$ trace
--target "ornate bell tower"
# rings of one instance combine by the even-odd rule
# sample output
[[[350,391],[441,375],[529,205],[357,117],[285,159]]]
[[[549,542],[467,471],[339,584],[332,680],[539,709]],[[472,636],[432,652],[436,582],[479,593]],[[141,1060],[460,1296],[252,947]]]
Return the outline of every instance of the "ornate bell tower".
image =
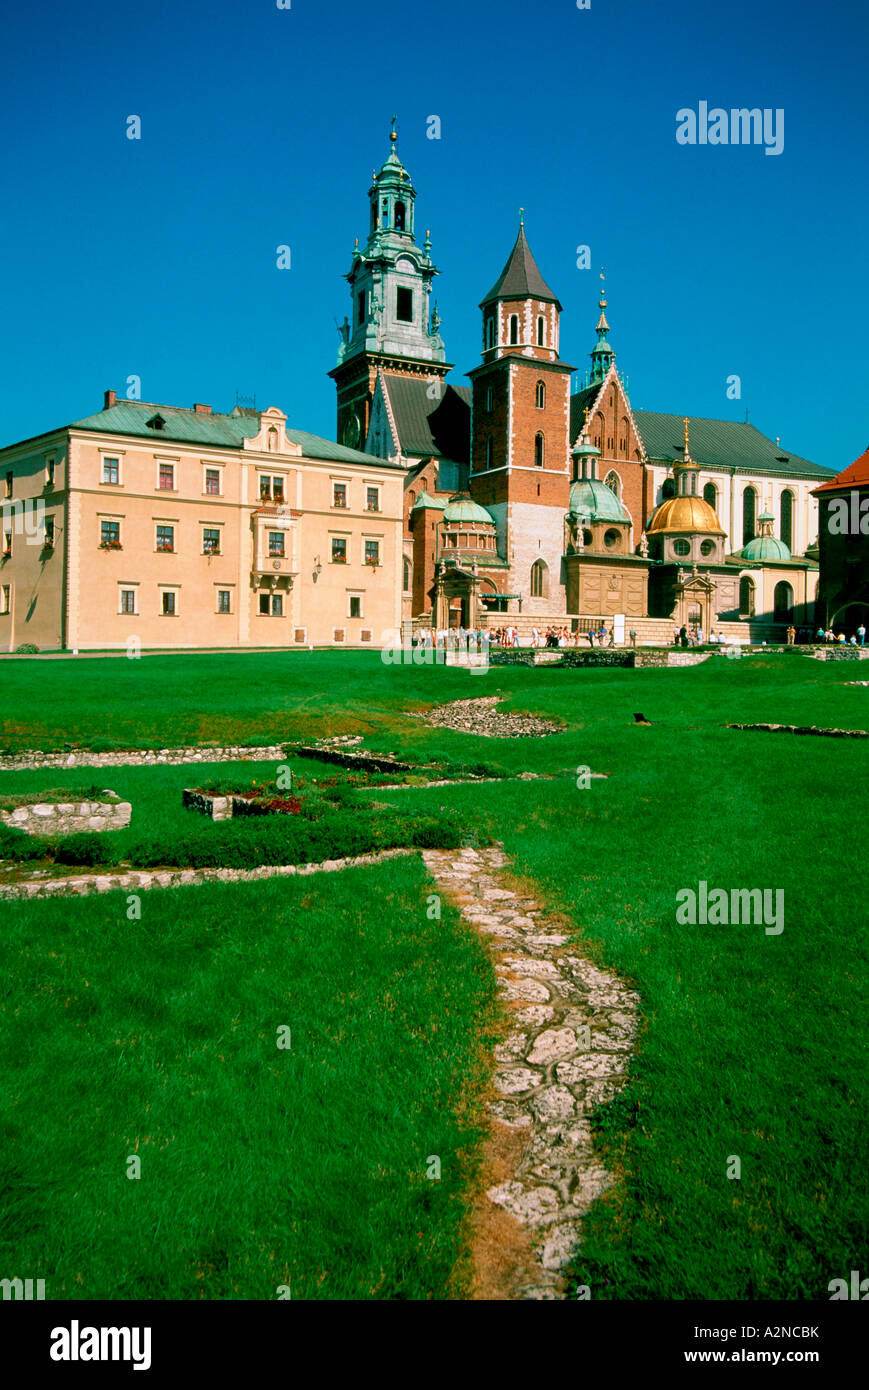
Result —
[[[337,439],[350,447],[364,449],[377,369],[440,381],[450,369],[439,330],[440,318],[430,302],[433,278],[438,272],[430,257],[431,243],[428,230],[421,248],[417,245],[414,231],[416,190],[397,153],[397,135],[393,116],[389,155],[379,171],[374,172],[369,194],[369,231],[365,250],[356,243],[350,270],[345,277],[350,285],[351,313],[340,328],[341,340],[336,367],[329,373],[337,387]]]

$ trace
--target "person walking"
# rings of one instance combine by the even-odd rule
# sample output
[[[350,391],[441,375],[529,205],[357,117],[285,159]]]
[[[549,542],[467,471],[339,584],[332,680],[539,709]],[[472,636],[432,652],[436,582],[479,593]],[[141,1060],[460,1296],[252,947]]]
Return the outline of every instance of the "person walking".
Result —
[[[857,629],[856,633],[860,647],[865,646],[866,629],[862,621]]]
[[[793,625],[789,625],[787,629],[787,645],[794,645],[796,633],[796,631]]]

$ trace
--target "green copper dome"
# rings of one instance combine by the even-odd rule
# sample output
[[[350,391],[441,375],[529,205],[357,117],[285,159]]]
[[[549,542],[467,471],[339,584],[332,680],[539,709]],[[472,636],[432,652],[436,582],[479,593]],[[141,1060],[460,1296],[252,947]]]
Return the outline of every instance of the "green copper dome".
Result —
[[[494,525],[494,519],[488,511],[474,501],[470,496],[462,495],[455,495],[449,499],[444,512],[444,519],[448,522],[461,522]]]
[[[767,560],[789,561],[792,557],[790,549],[783,541],[771,535],[761,535],[748,542],[739,553],[745,560],[755,562]]]
[[[574,514],[581,514],[593,521],[600,520],[610,520],[623,523],[630,522],[630,518],[613,491],[602,482],[594,479],[581,479],[571,485],[569,496],[569,513]]]
[[[762,562],[767,560],[788,561],[792,558],[790,550],[786,543],[774,536],[772,530],[775,518],[767,512],[759,516],[760,534],[747,543],[739,553],[744,560],[754,562]]]

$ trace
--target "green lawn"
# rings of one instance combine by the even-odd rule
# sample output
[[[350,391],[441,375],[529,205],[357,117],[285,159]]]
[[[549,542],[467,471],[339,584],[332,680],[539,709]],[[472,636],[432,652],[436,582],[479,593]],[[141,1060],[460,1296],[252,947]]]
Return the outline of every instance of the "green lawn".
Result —
[[[486,1074],[484,1046],[492,1017],[494,977],[483,946],[446,905],[440,922],[426,918],[426,877],[418,859],[304,879],[143,894],[141,921],[129,921],[122,893],[85,901],[27,903],[5,911],[0,946],[3,979],[0,1173],[4,1218],[0,1234],[0,1265],[11,1276],[46,1278],[48,1299],[274,1299],[285,1284],[294,1298],[424,1299],[462,1293],[466,1272],[462,1223],[477,1137],[477,1094]],[[127,1178],[129,1155],[141,1156],[141,1178]],[[277,1048],[278,1027],[290,1026],[290,1049]],[[441,1159],[441,1180],[426,1177],[431,1156]]]
[[[869,750],[864,742],[736,732],[722,726],[732,720],[869,728],[869,691],[845,682],[863,677],[863,666],[772,654],[672,670],[574,670],[494,668],[484,677],[442,668],[384,667],[375,654],[318,654],[65,662],[6,665],[1,742],[54,746],[100,738],[120,746],[177,742],[282,739],[341,732],[362,733],[371,749],[563,774],[558,780],[368,793],[414,814],[458,815],[469,833],[503,839],[519,873],[572,923],[585,952],[628,977],[640,993],[642,1025],[629,1091],[595,1117],[601,1144],[622,1180],[589,1216],[574,1275],[600,1298],[826,1298],[828,1281],[861,1266],[869,1213],[865,1184],[867,941],[861,840]],[[429,727],[407,714],[448,699],[505,694],[509,707],[564,719],[566,732],[545,740],[493,740]],[[712,887],[783,890],[784,931],[772,937],[760,925],[684,926],[676,922],[676,894],[704,880]],[[162,816],[180,825],[180,793],[190,769],[106,769],[106,784],[133,802],[134,825]],[[72,917],[69,904],[2,907],[8,934],[32,952]],[[472,1055],[470,981],[463,979],[477,956],[436,973],[435,991],[445,1008],[467,1007],[462,1057],[442,1057],[443,1065],[462,1067]],[[383,1084],[427,1095],[418,1059],[403,1069],[394,1050],[374,1045]],[[363,1175],[329,1200],[369,1204],[369,1153],[384,1137],[365,1124],[358,1139]],[[75,768],[68,773],[2,774],[0,792],[12,794],[91,777]],[[354,898],[332,877],[323,880],[322,912],[339,932]],[[172,897],[163,893],[154,950],[138,961],[144,990],[159,973],[157,951]],[[297,968],[317,974],[325,951],[323,934],[304,934]],[[343,1064],[371,1066],[370,1038],[350,1032],[343,1038]],[[241,1070],[215,1070],[212,1058],[203,1074],[248,1105]],[[188,1173],[182,1196],[198,1213],[213,1211],[214,1196]],[[69,1123],[61,1104],[41,1101],[48,1146]],[[56,1004],[39,1016],[48,1069],[60,1023]],[[83,925],[106,940],[102,903],[74,904]],[[338,1099],[333,1120],[342,1133],[356,1122],[355,1101]],[[395,1248],[408,1239],[407,1213],[400,1203],[392,1207]],[[39,735],[26,737],[35,678],[41,693]],[[580,790],[572,773],[583,764],[610,776]],[[190,928],[200,931],[200,889],[186,895]],[[338,1278],[352,1281],[360,1257],[349,1244]],[[424,880],[418,879],[405,906],[417,925]],[[447,1289],[445,1257],[425,1289],[435,1295]],[[85,1087],[78,1095],[83,1115],[101,1089]],[[740,1180],[725,1177],[731,1156],[741,1159]],[[20,1139],[11,1152],[24,1172],[28,1160]],[[373,978],[391,963],[365,959]],[[231,893],[227,915],[241,911],[242,898]],[[39,1184],[31,1200],[54,1207]],[[462,1248],[451,1227],[443,1249]],[[396,1296],[425,1297],[419,1285]],[[21,1002],[38,998],[25,981]],[[640,710],[655,724],[634,726]],[[105,950],[107,972],[119,954]]]

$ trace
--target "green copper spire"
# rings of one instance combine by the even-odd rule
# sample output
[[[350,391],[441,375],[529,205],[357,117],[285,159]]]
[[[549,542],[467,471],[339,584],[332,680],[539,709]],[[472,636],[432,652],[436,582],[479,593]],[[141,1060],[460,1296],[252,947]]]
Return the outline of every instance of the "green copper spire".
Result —
[[[615,353],[607,338],[610,331],[605,312],[607,304],[605,293],[605,284],[602,284],[599,303],[600,315],[597,326],[598,340],[591,354],[592,370],[591,368],[590,384],[602,381],[615,359]],[[600,279],[605,282],[605,275],[602,267]]]

